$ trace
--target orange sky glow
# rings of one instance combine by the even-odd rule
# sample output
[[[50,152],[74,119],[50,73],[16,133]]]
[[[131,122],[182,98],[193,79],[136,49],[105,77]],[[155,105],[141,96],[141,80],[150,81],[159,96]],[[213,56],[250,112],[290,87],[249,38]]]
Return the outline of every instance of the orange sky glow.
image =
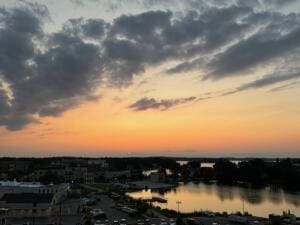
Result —
[[[158,1],[149,2],[132,0],[126,3],[115,1],[76,1],[64,0],[50,3],[46,0],[10,1],[0,0],[0,16],[1,20],[0,43],[0,156],[72,156],[133,156],[156,155],[185,156],[300,156],[300,65],[300,26],[295,20],[300,21],[300,3],[295,0],[283,3],[256,1],[250,4],[242,1],[192,1],[166,0],[163,4]]]

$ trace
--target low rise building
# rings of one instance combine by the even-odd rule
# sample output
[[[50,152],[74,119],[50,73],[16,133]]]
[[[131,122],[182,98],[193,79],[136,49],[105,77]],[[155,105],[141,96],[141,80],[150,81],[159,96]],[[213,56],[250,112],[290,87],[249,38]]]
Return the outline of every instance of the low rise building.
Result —
[[[150,181],[155,183],[164,182],[166,181],[166,173],[161,171],[157,171],[159,172],[152,172],[149,177],[150,177]]]
[[[75,167],[70,167],[66,168],[65,175],[65,179],[67,182],[74,183],[72,182],[79,183],[83,183],[87,175],[88,171],[87,167],[84,167],[79,166]]]
[[[108,180],[116,178],[130,178],[131,176],[131,171],[129,170],[124,170],[120,171],[105,171],[104,174],[104,178]]]
[[[61,166],[53,166],[49,167],[46,167],[37,169],[34,171],[34,175],[35,179],[40,179],[40,178],[45,176],[50,173],[56,175],[56,176],[65,177],[66,171],[65,167]]]
[[[4,194],[0,200],[0,206],[2,209],[6,209],[6,217],[40,217],[47,216],[51,215],[52,207],[54,204],[54,194],[49,194],[27,193],[10,193],[8,194]]]
[[[23,194],[27,193],[40,194],[54,194],[54,198],[55,202],[59,202],[67,198],[67,195],[70,189],[70,188],[69,184],[49,185],[44,185],[38,182],[19,182],[15,180],[16,181],[0,181],[0,198],[1,198],[6,194]]]
[[[40,183],[36,182],[0,181],[0,207],[1,211],[0,213],[1,217],[42,217],[44,216],[55,215],[61,211],[60,208],[61,204],[63,204],[67,198],[70,190],[69,184],[51,185],[44,185]],[[72,210],[69,210],[71,214]]]
[[[102,168],[108,168],[108,164],[106,160],[100,159],[88,159],[87,163],[89,167],[90,166],[98,166]]]

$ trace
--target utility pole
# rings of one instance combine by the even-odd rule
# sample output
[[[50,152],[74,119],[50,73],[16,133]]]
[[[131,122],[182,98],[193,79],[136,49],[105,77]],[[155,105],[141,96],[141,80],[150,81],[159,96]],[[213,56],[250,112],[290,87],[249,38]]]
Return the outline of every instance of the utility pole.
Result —
[[[178,207],[178,216],[180,213],[180,209],[179,211],[180,204],[183,202],[179,201],[176,201],[176,203]]]
[[[244,197],[242,197],[242,205],[243,215],[245,215],[245,210],[244,201]]]
[[[61,221],[62,211],[62,205],[60,201],[59,208],[59,225],[61,225]]]

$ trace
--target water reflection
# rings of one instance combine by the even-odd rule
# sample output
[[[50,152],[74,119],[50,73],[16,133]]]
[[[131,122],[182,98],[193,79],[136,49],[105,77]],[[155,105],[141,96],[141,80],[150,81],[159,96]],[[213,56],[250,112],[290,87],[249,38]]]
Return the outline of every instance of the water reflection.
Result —
[[[235,186],[229,186],[213,184],[197,183],[199,184],[191,183],[181,184],[177,187],[164,192],[157,193],[149,191],[141,191],[130,193],[131,196],[135,198],[148,198],[152,196],[162,196],[168,200],[168,202],[164,204],[159,203],[155,203],[156,206],[175,210],[177,209],[176,200],[182,200],[181,209],[184,212],[191,212],[195,210],[209,210],[222,212],[224,211],[231,212],[242,211],[244,206],[246,210],[254,215],[266,217],[271,213],[277,213],[281,215],[282,211],[290,209],[294,213],[299,216],[300,214],[300,193],[292,193],[286,192],[280,189],[265,188],[257,189]]]

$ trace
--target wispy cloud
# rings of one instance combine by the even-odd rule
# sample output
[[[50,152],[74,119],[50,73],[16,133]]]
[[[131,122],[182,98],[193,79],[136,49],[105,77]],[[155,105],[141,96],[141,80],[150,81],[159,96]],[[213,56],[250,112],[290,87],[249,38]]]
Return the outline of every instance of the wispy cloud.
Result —
[[[221,95],[224,96],[237,93],[243,91],[251,89],[255,89],[267,87],[278,83],[294,79],[300,78],[300,71],[298,72],[294,72],[287,74],[280,72],[273,74],[266,75],[263,77],[259,79],[243,84],[236,88],[230,91],[225,92]],[[286,88],[292,85],[285,85],[285,89]]]
[[[291,89],[292,88],[293,88],[300,83],[300,82],[296,81],[297,82],[291,82],[287,84],[279,86],[280,87],[276,87],[269,90],[269,92],[277,92]]]
[[[179,105],[186,104],[186,103],[195,101],[198,98],[194,97],[183,98],[173,99],[166,99],[158,100],[154,98],[149,98],[145,97],[145,98],[140,99],[128,107],[136,111],[144,111],[150,109],[162,110],[166,110]]]

